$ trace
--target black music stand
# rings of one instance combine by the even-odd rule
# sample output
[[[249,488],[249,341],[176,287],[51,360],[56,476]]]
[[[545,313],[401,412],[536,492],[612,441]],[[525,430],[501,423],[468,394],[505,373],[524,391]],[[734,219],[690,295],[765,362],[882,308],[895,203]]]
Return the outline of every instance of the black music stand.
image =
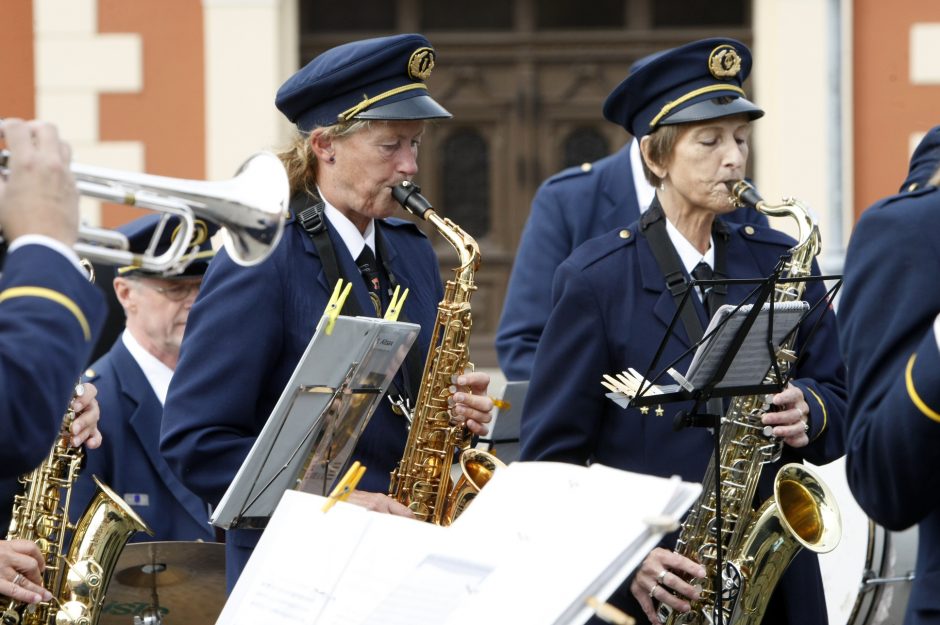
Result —
[[[666,367],[652,375],[644,375],[638,382],[633,396],[613,392],[606,395],[623,407],[643,407],[692,400],[691,410],[678,412],[673,427],[678,430],[690,427],[709,427],[713,432],[715,476],[720,476],[720,428],[722,415],[710,410],[699,412],[700,405],[709,405],[709,399],[776,393],[784,387],[798,359],[782,372],[777,359],[779,347],[797,332],[805,319],[833,297],[841,285],[841,276],[814,276],[783,278],[784,258],[768,278],[747,280],[733,279],[691,280],[647,372],[654,372],[685,306],[697,286],[757,285],[740,305],[723,305],[715,314],[702,338]],[[770,296],[779,288],[787,288],[788,284],[816,282],[835,279],[836,285],[811,307],[805,302],[769,302]],[[715,479],[716,558],[715,605],[719,625],[725,622],[722,607],[722,512],[720,479]],[[685,357],[696,349],[686,377],[675,371],[672,367]],[[652,382],[667,374],[677,381],[678,385],[658,386]],[[818,320],[809,333],[810,338],[818,327]]]
[[[223,529],[246,528],[264,528],[285,490],[294,489],[325,496],[345,468],[359,438],[420,330],[417,324],[372,318],[339,316],[329,331],[329,315],[324,315],[277,403],[236,476],[210,518],[212,524]]]

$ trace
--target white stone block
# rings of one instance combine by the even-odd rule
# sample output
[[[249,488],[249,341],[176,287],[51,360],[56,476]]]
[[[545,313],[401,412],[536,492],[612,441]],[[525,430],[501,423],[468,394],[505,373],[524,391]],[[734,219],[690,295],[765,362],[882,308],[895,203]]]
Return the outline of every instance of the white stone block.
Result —
[[[142,38],[136,34],[105,34],[92,37],[46,37],[36,40],[36,84],[38,89],[84,90],[90,92],[139,92],[142,88]]]
[[[132,141],[115,141],[111,142],[101,142],[77,143],[73,144],[73,160],[82,164],[115,169],[130,172],[139,172],[144,171],[145,163],[145,147],[142,142]]]
[[[97,31],[97,0],[33,0],[34,20],[34,31],[37,36],[52,34],[84,34],[91,35]]]
[[[927,132],[914,132],[909,135],[909,148],[908,152],[909,156],[913,154],[914,151],[925,136]]]
[[[41,90],[36,96],[36,118],[54,122],[58,127],[60,135],[71,144],[80,143],[91,143],[97,141],[99,134],[99,117],[98,96],[93,93],[50,93]]]
[[[927,85],[940,84],[940,23],[916,23],[911,26],[910,39],[910,80],[913,85]]]

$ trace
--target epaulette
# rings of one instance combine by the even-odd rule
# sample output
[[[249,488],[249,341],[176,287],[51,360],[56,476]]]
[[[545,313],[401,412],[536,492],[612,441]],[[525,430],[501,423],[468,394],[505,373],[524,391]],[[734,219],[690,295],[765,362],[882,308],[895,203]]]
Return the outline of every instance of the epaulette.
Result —
[[[912,190],[902,192],[883,198],[871,206],[868,210],[884,208],[898,201],[920,197],[931,194],[938,190],[938,187],[934,185],[929,185],[916,188]]]
[[[425,234],[418,225],[417,223],[406,219],[391,217],[389,217],[382,220],[383,224],[401,231],[417,235],[423,238],[427,238]]]
[[[768,225],[750,224],[734,224],[728,223],[727,225],[732,232],[736,232],[747,240],[762,243],[790,248],[796,243],[794,238],[788,234],[772,227]]]
[[[632,245],[637,238],[637,229],[628,227],[613,231],[594,239],[589,243],[581,246],[572,253],[571,257],[582,269],[606,257],[622,248]]]
[[[564,180],[589,174],[593,172],[593,164],[589,162],[585,162],[579,166],[570,167],[550,177],[544,184],[548,185]]]
[[[93,369],[89,367],[83,372],[82,377],[82,382],[94,382],[99,376],[98,372]]]

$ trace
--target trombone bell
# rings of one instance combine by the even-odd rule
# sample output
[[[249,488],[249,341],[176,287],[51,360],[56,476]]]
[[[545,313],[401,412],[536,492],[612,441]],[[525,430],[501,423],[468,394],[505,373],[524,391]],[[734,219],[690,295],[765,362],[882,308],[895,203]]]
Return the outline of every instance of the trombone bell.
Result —
[[[290,192],[287,174],[277,156],[268,152],[260,152],[245,160],[233,178],[223,181],[195,181],[74,164],[70,167],[81,195],[115,203],[137,206],[180,218],[181,230],[177,243],[158,257],[150,253],[136,254],[128,250],[128,243],[121,233],[112,230],[80,226],[75,250],[79,255],[106,264],[135,266],[150,272],[172,274],[182,272],[191,259],[188,253],[188,244],[195,230],[194,216],[217,224],[223,228],[224,247],[235,262],[244,266],[251,266],[264,261],[281,239],[288,208]],[[1,151],[0,156],[0,176],[5,175],[9,152]]]

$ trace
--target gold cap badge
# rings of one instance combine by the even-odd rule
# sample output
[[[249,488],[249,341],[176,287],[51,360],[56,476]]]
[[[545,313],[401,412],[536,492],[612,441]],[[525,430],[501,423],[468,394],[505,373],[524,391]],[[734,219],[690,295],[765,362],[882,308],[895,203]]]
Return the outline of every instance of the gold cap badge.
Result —
[[[411,79],[424,81],[428,79],[434,66],[435,53],[433,49],[428,47],[421,47],[414,51],[410,57],[408,63],[408,75]]]
[[[709,71],[715,78],[722,79],[727,79],[735,76],[741,71],[741,57],[731,45],[724,44],[715,48],[709,56],[708,63]]]

